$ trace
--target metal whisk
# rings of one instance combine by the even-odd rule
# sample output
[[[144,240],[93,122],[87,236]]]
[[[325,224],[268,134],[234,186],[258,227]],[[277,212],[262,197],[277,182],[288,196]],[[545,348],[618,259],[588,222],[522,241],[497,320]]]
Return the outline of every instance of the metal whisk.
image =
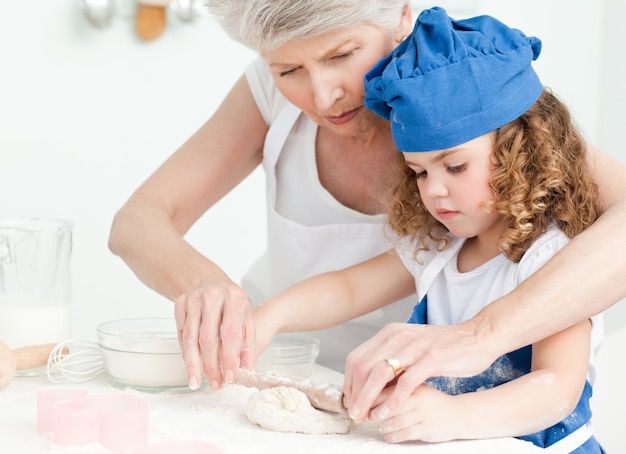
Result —
[[[96,377],[104,372],[104,366],[102,354],[100,348],[96,342],[77,339],[69,339],[58,344],[50,353],[47,364],[47,375],[50,381],[54,383],[79,383],[88,381]]]

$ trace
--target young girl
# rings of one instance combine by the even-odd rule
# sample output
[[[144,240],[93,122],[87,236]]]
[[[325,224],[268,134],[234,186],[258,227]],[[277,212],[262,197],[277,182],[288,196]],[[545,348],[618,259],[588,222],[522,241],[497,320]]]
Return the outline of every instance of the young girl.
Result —
[[[455,22],[439,7],[421,13],[411,36],[365,76],[366,106],[390,121],[393,137],[399,151],[400,170],[390,178],[387,201],[390,227],[397,238],[395,253],[387,253],[355,266],[309,279],[264,302],[255,312],[258,346],[263,350],[275,332],[315,330],[368,313],[418,290],[419,300],[408,323],[455,324],[471,318],[485,305],[507,293],[539,268],[572,238],[594,222],[600,211],[597,191],[586,162],[586,144],[572,124],[568,111],[540,82],[530,63],[540,54],[541,42],[486,16]],[[502,356],[483,373],[473,377],[438,377],[414,385],[414,390],[398,411],[390,414],[381,407],[371,415],[383,419],[379,427],[386,441],[422,440],[427,441],[514,436],[560,452],[595,453],[604,452],[591,433],[589,401],[592,389],[587,379],[593,340],[601,326],[596,319],[578,324],[537,343]],[[407,349],[395,352],[386,360],[391,381],[401,373]],[[356,386],[347,368],[344,389],[351,416],[361,419],[353,399]],[[367,363],[367,347],[359,353],[359,360]],[[379,402],[391,392],[392,386],[382,392]]]

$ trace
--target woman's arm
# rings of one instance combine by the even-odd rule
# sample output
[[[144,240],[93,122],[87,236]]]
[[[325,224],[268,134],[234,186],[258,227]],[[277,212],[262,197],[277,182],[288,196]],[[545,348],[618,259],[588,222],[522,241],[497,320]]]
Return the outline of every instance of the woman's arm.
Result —
[[[502,343],[500,349],[504,353],[529,344],[602,312],[626,296],[626,206],[626,166],[596,149],[590,146],[588,156],[601,196],[605,210],[598,220],[589,228],[574,238],[563,249],[512,292],[499,300],[497,304],[487,306],[475,320],[475,325]],[[522,327],[520,321],[527,325]]]
[[[196,389],[202,381],[202,366],[212,386],[219,387],[223,381],[222,370],[227,381],[233,379],[240,364],[240,353],[253,347],[254,335],[251,320],[251,305],[245,292],[228,277],[217,265],[202,255],[184,240],[183,236],[202,214],[247,176],[262,161],[262,149],[267,127],[256,106],[246,80],[243,76],[234,86],[213,116],[181,147],[146,180],[115,215],[109,239],[109,247],[113,253],[122,257],[143,283],[175,302],[175,313],[179,336],[191,387]],[[241,359],[246,363],[245,354]]]
[[[299,283],[269,299],[254,309],[254,318],[258,351],[263,351],[275,333],[282,332],[294,332],[318,330],[337,325],[380,308],[415,292],[415,280],[395,252],[391,250],[366,261],[342,270],[320,274]]]
[[[400,409],[398,414],[393,415],[380,424],[380,429],[385,435],[385,441],[400,442],[408,440],[420,440],[434,442],[456,439],[477,439],[527,435],[550,427],[571,414],[580,399],[587,375],[590,346],[590,321],[585,321],[532,345],[532,372],[492,389],[450,396],[426,385],[419,386]]]
[[[488,305],[475,318],[454,326],[442,326],[390,324],[348,356],[344,388],[352,416],[359,420],[367,417],[374,401],[388,382],[393,379],[393,372],[383,359],[389,356],[397,357],[406,371],[399,379],[393,392],[376,412],[390,413],[396,411],[417,386],[431,376],[469,376],[479,374],[501,355],[540,340],[603,311],[626,296],[626,168],[623,164],[590,146],[589,159],[606,210],[593,225],[575,238],[557,254],[512,292]]]

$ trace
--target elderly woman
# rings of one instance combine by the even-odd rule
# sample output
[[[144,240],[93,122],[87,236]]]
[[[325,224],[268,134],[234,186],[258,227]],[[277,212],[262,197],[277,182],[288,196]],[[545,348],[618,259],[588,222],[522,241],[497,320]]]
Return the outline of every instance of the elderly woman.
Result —
[[[212,117],[133,194],[115,216],[110,238],[110,250],[122,257],[144,283],[172,300],[191,389],[199,387],[203,370],[214,389],[235,378],[239,366],[252,367],[257,356],[250,304],[312,275],[352,265],[389,249],[385,238],[383,208],[372,186],[383,185],[396,153],[388,123],[364,108],[363,76],[375,63],[393,50],[412,29],[411,12],[407,0],[208,0],[208,8],[233,38],[258,51],[260,58],[249,66]],[[604,205],[602,217],[514,291],[483,309],[475,318],[456,326],[420,326],[388,323],[404,321],[415,300],[396,304],[388,313],[375,313],[320,334],[322,342],[320,363],[339,369],[344,364],[352,385],[352,414],[360,418],[368,414],[383,385],[395,377],[385,358],[397,357],[406,371],[386,405],[386,411],[393,411],[418,383],[433,375],[469,376],[481,372],[500,355],[533,342],[598,313],[626,295],[626,229],[626,167],[590,146],[588,152]],[[195,221],[262,163],[268,177],[268,253],[247,275],[241,287],[182,238]],[[394,301],[399,295],[385,294],[380,297]],[[594,270],[594,281],[587,279],[589,268]],[[346,354],[362,343],[349,357],[345,364]]]

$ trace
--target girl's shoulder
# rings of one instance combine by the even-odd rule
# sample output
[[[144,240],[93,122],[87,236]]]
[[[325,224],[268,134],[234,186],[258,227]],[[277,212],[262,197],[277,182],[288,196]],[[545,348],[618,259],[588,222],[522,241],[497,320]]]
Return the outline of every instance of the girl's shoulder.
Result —
[[[521,260],[536,255],[555,253],[563,247],[570,241],[566,234],[559,228],[555,224],[551,224],[546,231],[537,238],[525,253]]]
[[[569,239],[562,230],[553,224],[540,236],[532,244],[522,257],[518,265],[518,269],[519,277],[523,280],[540,268],[551,258],[555,255],[564,247],[569,243]]]
[[[392,240],[397,253],[407,268],[415,275],[417,271],[424,268],[443,253],[451,258],[453,254],[457,251],[465,239],[457,237],[448,232],[445,236],[447,244],[443,249],[442,244],[433,241],[428,238],[424,238],[426,250],[418,238],[401,237],[394,234]]]

